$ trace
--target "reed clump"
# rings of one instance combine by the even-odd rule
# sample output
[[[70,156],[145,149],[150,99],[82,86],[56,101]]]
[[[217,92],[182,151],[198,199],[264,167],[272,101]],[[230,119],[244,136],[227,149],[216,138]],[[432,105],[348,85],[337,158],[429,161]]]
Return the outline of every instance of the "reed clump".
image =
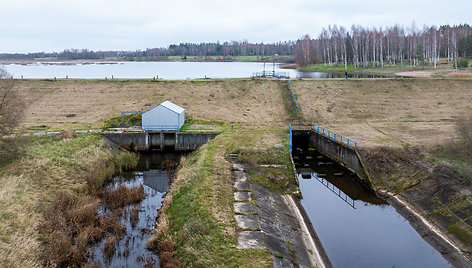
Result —
[[[114,190],[109,191],[109,190],[103,192],[102,197],[105,203],[113,209],[123,207],[129,204],[135,203],[141,201],[146,197],[146,193],[144,192],[144,188],[142,185],[139,187],[129,188],[125,185],[121,185]]]

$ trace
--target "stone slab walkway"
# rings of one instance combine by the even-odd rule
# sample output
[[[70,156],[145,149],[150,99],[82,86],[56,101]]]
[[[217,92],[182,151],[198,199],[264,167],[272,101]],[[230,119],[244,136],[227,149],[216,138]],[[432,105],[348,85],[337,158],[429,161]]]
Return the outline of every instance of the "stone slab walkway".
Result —
[[[312,256],[314,249],[309,249],[306,245],[304,236],[308,235],[301,230],[300,223],[293,210],[288,204],[286,198],[291,198],[271,191],[258,185],[249,183],[246,178],[243,165],[233,164],[232,168],[234,181],[233,185],[234,195],[234,211],[236,223],[238,230],[238,248],[266,248],[272,253],[274,267],[312,267],[317,264]]]

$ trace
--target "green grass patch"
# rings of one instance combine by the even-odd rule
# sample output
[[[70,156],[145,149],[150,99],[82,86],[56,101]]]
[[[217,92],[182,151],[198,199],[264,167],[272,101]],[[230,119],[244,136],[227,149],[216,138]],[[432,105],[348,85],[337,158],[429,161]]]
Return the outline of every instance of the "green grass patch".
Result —
[[[75,156],[81,149],[92,146],[100,146],[99,142],[101,139],[101,135],[97,134],[81,134],[74,138],[58,140],[52,135],[44,136],[40,137],[31,141],[31,146],[28,147],[25,152],[25,156],[29,158],[42,157],[46,158],[59,163],[62,163],[66,161],[73,161]]]
[[[120,152],[120,153],[114,156],[113,161],[116,168],[120,173],[124,171],[130,170],[136,168],[137,165],[139,160],[139,155],[135,153],[127,152]]]
[[[180,130],[180,132],[222,132],[231,128],[229,124],[225,122],[221,121],[213,120],[209,120],[191,116],[192,115],[186,115],[184,124],[183,125]]]
[[[185,267],[240,267],[257,266],[258,263],[268,267],[272,265],[269,252],[265,250],[239,250],[235,248],[236,242],[235,234],[230,234],[225,231],[225,224],[220,223],[213,214],[211,200],[217,196],[223,195],[222,199],[233,198],[221,187],[213,187],[215,183],[223,183],[218,180],[225,180],[219,174],[222,168],[219,162],[215,160],[218,141],[213,140],[202,147],[188,158],[180,174],[189,172],[188,182],[173,195],[172,203],[167,211],[169,222],[169,234],[177,248],[176,253],[180,262]]]
[[[104,122],[103,128],[114,127],[124,127],[141,126],[142,124],[141,117],[141,113],[133,113],[131,114],[123,114],[123,116],[117,116],[109,119]]]
[[[472,231],[470,230],[470,226],[467,226],[466,224],[459,222],[460,223],[453,224],[448,227],[448,230],[449,232],[454,234],[458,239],[467,244],[472,244],[472,234],[471,236]]]
[[[35,126],[30,126],[26,129],[33,131],[44,131],[49,129],[50,127],[46,125],[33,125]]]

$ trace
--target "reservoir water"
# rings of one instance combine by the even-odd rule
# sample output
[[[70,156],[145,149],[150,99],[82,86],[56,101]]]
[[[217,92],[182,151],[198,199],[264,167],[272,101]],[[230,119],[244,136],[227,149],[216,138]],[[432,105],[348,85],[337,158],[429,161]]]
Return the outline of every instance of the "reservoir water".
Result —
[[[110,61],[108,62],[38,62],[26,64],[9,64],[1,66],[16,78],[37,78],[41,79],[62,78],[98,79],[111,78],[124,79],[128,78],[133,79],[143,78],[150,79],[154,77],[179,80],[184,79],[213,78],[245,78],[252,77],[254,73],[263,71],[270,72],[279,72],[284,73],[292,78],[344,78],[344,73],[302,72],[292,69],[280,69],[280,64],[253,62],[146,62],[116,62]],[[357,78],[375,78],[380,76],[352,74],[350,77]]]
[[[383,200],[378,198],[357,181],[352,173],[316,151],[311,151],[307,154],[294,153],[294,159],[303,198],[301,202],[309,217],[320,239],[329,258],[335,267],[452,267],[434,248],[425,241],[421,237],[402,216],[397,213],[395,209]]]

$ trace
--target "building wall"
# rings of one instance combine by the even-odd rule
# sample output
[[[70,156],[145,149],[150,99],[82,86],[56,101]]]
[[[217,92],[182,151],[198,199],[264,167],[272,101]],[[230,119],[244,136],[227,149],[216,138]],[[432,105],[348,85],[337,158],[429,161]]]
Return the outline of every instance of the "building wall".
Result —
[[[179,115],[179,129],[181,128],[185,121],[185,111],[184,111],[180,114]]]
[[[143,130],[176,130],[180,128],[179,121],[179,115],[173,111],[170,110],[165,107],[161,106],[156,106],[156,107],[142,114],[142,126]]]

